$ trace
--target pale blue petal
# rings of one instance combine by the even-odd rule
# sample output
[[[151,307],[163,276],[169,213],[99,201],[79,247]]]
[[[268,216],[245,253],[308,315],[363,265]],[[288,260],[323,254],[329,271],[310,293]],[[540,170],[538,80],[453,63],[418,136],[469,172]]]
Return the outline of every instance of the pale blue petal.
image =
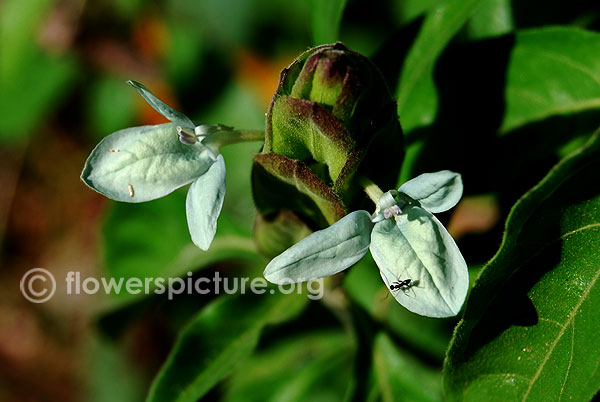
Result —
[[[469,282],[467,265],[453,239],[442,225],[431,213],[417,206],[407,206],[402,215],[396,216],[396,221],[388,219],[376,224],[371,235],[371,252],[380,270],[381,276],[388,288],[395,282],[411,279],[411,285],[405,289],[391,291],[398,302],[410,311],[424,316],[437,317],[455,316],[460,311],[466,296]]]
[[[178,188],[191,182],[205,172],[214,161],[214,154],[204,146],[186,146],[179,141],[175,124],[168,123],[159,125],[137,127],[121,130],[106,137],[98,144],[86,161],[81,178],[89,187],[114,200],[133,203],[149,201],[166,195]]]
[[[370,239],[370,235],[373,225],[368,212],[360,210],[347,215],[329,227],[311,234],[272,260],[267,266],[264,272],[264,277],[272,283],[302,282],[335,274],[351,266],[361,259],[368,250]]]
[[[135,81],[130,80],[126,82],[134,87],[152,108],[169,120],[185,128],[194,129],[195,125],[186,115],[174,109],[160,100],[149,90],[142,84]]]
[[[463,186],[461,174],[445,170],[434,173],[428,173],[422,174],[403,184],[397,191],[403,193],[415,200],[419,202],[422,207],[433,213],[443,212],[455,206],[461,198],[463,190]]]
[[[226,189],[225,182],[225,166],[223,156],[219,155],[215,163],[209,168],[207,172],[196,180],[190,187],[186,201],[186,211],[189,230],[193,241],[195,245],[204,250],[208,250],[216,233],[217,221],[219,215],[222,207]]]

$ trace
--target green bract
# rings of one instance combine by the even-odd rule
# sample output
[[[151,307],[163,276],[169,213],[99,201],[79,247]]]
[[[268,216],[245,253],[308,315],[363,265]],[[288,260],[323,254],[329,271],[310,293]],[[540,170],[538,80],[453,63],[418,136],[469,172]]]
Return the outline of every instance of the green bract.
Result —
[[[313,48],[302,54],[287,68],[282,71],[279,83],[267,114],[265,145],[261,153],[254,158],[253,175],[253,194],[259,214],[256,227],[258,245],[265,254],[274,256],[293,244],[292,239],[297,236],[290,233],[288,242],[270,240],[265,234],[272,232],[274,237],[280,230],[270,231],[270,227],[280,227],[282,221],[294,221],[303,225],[296,225],[298,234],[329,226],[353,210],[363,208],[364,197],[355,178],[360,175],[375,177],[378,185],[387,188],[395,184],[403,156],[402,135],[396,112],[395,103],[380,72],[367,58],[337,43]],[[290,218],[290,214],[296,215],[297,219]]]
[[[460,311],[468,289],[468,272],[466,263],[454,241],[444,227],[430,212],[444,212],[453,207],[460,199],[463,187],[460,175],[449,171],[423,174],[402,185],[397,191],[393,190],[382,195],[373,216],[363,210],[352,212],[328,228],[313,233],[296,244],[271,261],[263,273],[270,282],[278,283],[306,281],[338,273],[360,260],[369,249],[380,270],[383,281],[399,303],[411,311],[425,316],[438,317],[454,316]]]
[[[193,182],[188,193],[186,204],[189,230],[194,243],[203,250],[208,250],[216,231],[216,222],[222,206],[225,192],[225,168],[223,157],[218,154],[218,146],[204,146],[202,142],[207,137],[229,128],[217,125],[207,125],[195,126],[189,118],[162,102],[140,83],[128,81],[154,109],[173,122],[159,125],[136,127],[121,130],[106,137],[95,148],[87,160],[81,176],[82,180],[91,188],[116,201],[136,203],[148,201],[162,197],[180,187]]]

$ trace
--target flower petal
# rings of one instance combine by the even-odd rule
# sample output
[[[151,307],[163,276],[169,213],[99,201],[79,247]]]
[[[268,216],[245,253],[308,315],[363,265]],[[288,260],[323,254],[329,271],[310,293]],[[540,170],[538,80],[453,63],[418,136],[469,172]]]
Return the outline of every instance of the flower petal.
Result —
[[[204,175],[200,176],[190,187],[186,201],[186,212],[189,230],[193,241],[195,245],[204,250],[208,250],[216,232],[217,224],[217,220],[222,207],[226,189],[225,182],[225,165],[222,155],[218,155],[217,159]]]
[[[214,161],[214,156],[210,150],[205,147],[183,145],[178,139],[175,123],[168,123],[163,125],[135,127],[118,131],[104,138],[91,153],[84,167],[81,178],[88,186],[111,199],[118,201],[135,203],[149,201],[166,195],[178,188],[189,183],[204,173]]]
[[[360,210],[347,215],[329,227],[313,233],[300,241],[272,260],[267,266],[264,272],[264,277],[272,283],[302,282],[335,274],[351,266],[362,258],[368,250],[371,232],[373,225],[368,212]]]
[[[126,82],[134,87],[152,108],[169,120],[183,127],[187,128],[194,129],[195,125],[186,115],[174,109],[160,100],[142,84],[135,81],[130,80]]]
[[[418,201],[422,207],[433,213],[437,213],[446,211],[456,205],[462,196],[463,188],[462,180],[460,174],[446,170],[433,173],[428,173],[422,174],[403,184],[397,191],[403,193]]]
[[[469,283],[467,265],[453,239],[442,225],[431,213],[417,206],[407,206],[402,215],[396,216],[396,222],[388,219],[376,224],[371,236],[371,252],[380,270],[381,275],[388,289],[393,283],[411,279],[410,285],[392,292],[397,301],[409,310],[421,315],[433,317],[446,317],[458,314],[465,299]]]

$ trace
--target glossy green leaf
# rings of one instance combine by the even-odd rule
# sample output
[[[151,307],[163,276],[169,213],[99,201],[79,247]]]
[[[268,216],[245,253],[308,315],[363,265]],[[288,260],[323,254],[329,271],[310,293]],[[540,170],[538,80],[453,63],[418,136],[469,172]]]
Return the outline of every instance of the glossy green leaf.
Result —
[[[437,97],[433,77],[433,71],[435,63],[445,47],[462,26],[473,14],[482,0],[450,0],[431,10],[425,20],[419,34],[407,56],[396,91],[398,114],[405,133],[421,126],[427,125],[433,122],[437,107]]]
[[[446,317],[458,314],[465,299],[469,283],[466,263],[454,241],[442,224],[433,215],[422,208],[414,206],[404,207],[403,213],[396,216],[396,220],[386,219],[375,224],[371,237],[371,253],[379,268],[382,278],[389,289],[392,284],[410,279],[412,283],[405,289],[390,290],[398,302],[409,310],[421,315],[433,317]]]
[[[204,173],[212,164],[215,158],[211,151],[202,146],[191,146],[183,144],[179,141],[174,122],[159,125],[136,127],[121,130],[106,137],[96,146],[86,162],[81,178],[89,187],[110,198],[117,201],[136,203],[143,202],[159,198],[192,181]]]
[[[466,28],[471,39],[480,39],[503,35],[511,32],[515,28],[514,19],[512,13],[512,6],[510,0],[486,0],[468,22]]]
[[[600,108],[600,34],[579,29],[562,27],[550,27],[523,31],[517,34],[516,41],[509,64],[505,94],[506,98],[506,112],[499,132],[505,133],[531,122],[538,121],[553,115],[566,115]]]
[[[445,389],[451,400],[478,401],[492,389],[497,400],[547,401],[552,400],[587,401],[600,389],[600,373],[597,368],[600,357],[600,281],[600,197],[597,184],[600,180],[600,133],[596,133],[587,145],[564,159],[537,185],[516,203],[507,219],[505,236],[498,252],[483,270],[470,295],[464,317],[457,328],[445,366]]]
[[[375,338],[373,354],[374,365],[383,402],[406,401],[442,401],[442,381],[441,372],[435,371],[425,366],[420,362],[395,346],[391,339],[383,333],[379,333]]]
[[[267,293],[262,295],[244,295],[221,297],[201,311],[182,331],[169,357],[155,379],[147,399],[148,402],[195,402],[204,395],[252,353],[265,326],[289,320],[301,311],[308,299],[303,295],[293,294],[288,295]]]
[[[433,173],[424,173],[401,185],[397,192],[405,194],[414,200],[418,201],[421,207],[432,213],[438,213],[446,211],[454,207],[462,197],[463,189],[462,179],[460,174],[445,170]]]
[[[189,230],[193,241],[197,246],[203,250],[208,250],[216,232],[217,228],[217,221],[222,207],[226,189],[225,184],[225,165],[223,157],[220,154],[207,172],[197,179],[190,187],[186,202],[186,211]]]
[[[362,258],[368,250],[373,226],[369,213],[365,211],[360,210],[351,213],[329,227],[313,233],[300,241],[272,260],[265,269],[264,274],[266,279],[273,283],[298,282],[321,278],[335,274],[351,266]]]
[[[320,331],[283,338],[276,344],[256,353],[239,367],[226,385],[225,402],[299,401],[306,400],[317,401],[340,400],[345,393],[351,381],[352,370],[353,342],[349,334],[331,331]]]
[[[152,108],[169,120],[178,125],[191,129],[195,127],[195,124],[184,114],[174,109],[159,99],[149,90],[142,84],[135,81],[130,80],[126,82],[134,87]]]
[[[313,44],[317,45],[336,42],[339,37],[339,31],[343,13],[347,0],[311,0],[311,23]]]

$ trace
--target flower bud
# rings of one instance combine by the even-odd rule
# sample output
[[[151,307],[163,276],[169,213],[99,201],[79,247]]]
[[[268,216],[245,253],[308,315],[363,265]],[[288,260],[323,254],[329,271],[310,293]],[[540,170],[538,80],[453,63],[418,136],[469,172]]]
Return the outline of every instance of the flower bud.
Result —
[[[265,143],[262,152],[255,156],[252,176],[254,197],[258,211],[265,219],[257,219],[255,232],[260,232],[259,247],[266,255],[275,255],[291,245],[266,240],[269,232],[268,226],[277,220],[272,218],[284,211],[295,214],[305,227],[298,230],[303,233],[329,226],[350,211],[363,207],[365,198],[357,181],[358,177],[365,176],[383,188],[395,187],[404,152],[402,132],[398,121],[395,103],[381,74],[369,59],[348,49],[340,43],[313,48],[300,55],[290,66],[282,71],[278,85],[267,114]],[[266,245],[279,244],[280,249]],[[281,230],[273,230],[274,237]]]

